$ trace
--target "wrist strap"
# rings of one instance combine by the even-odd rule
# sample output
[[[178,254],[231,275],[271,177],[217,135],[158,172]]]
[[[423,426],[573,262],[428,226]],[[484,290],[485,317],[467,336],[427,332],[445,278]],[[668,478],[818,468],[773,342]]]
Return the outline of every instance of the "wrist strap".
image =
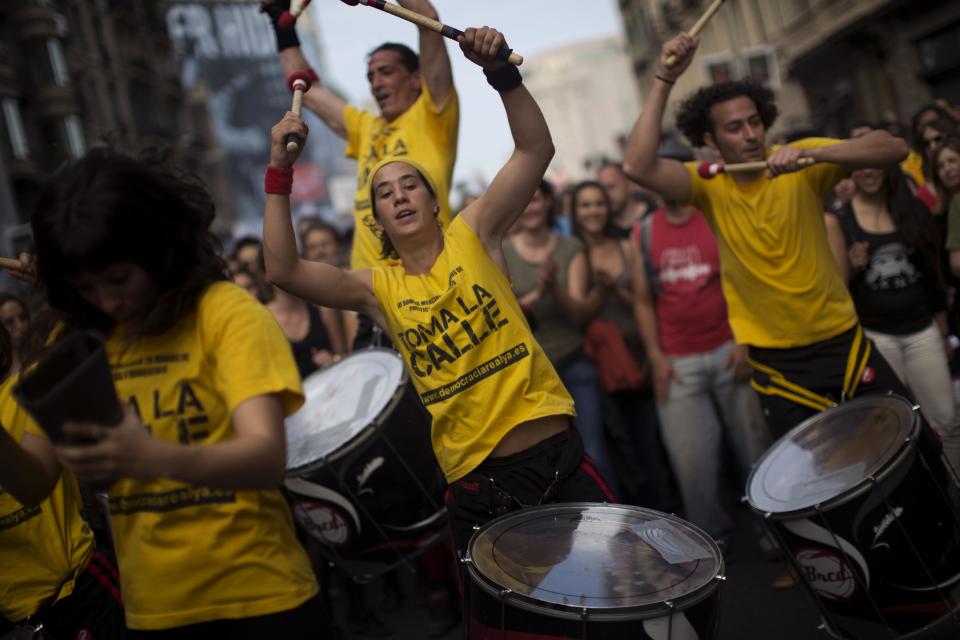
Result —
[[[656,73],[655,78],[665,83],[670,85],[674,85],[676,81],[668,79]]]
[[[502,93],[510,91],[516,88],[522,84],[522,77],[517,67],[512,65],[508,65],[494,70],[483,69],[483,72],[486,77],[489,84],[497,91]]]
[[[279,23],[280,17],[285,12],[289,10],[289,2],[282,2],[276,1],[261,5],[260,11],[269,17],[275,33],[278,53],[288,48],[301,46],[294,26],[286,29],[282,28]]]
[[[271,166],[267,166],[264,179],[264,189],[266,194],[286,195],[290,195],[292,191],[293,177],[293,167],[280,168]]]

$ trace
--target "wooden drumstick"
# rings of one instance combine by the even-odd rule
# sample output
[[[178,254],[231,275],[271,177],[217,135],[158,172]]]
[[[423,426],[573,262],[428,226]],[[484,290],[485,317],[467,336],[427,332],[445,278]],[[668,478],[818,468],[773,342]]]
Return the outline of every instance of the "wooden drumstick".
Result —
[[[307,71],[299,71],[292,74],[288,79],[288,85],[293,92],[291,111],[299,116],[301,112],[303,94],[311,87],[311,78]],[[296,133],[288,133],[285,139],[287,152],[296,153],[301,147],[303,143],[303,139]]]
[[[697,168],[697,172],[700,177],[706,179],[710,179],[722,173],[741,173],[758,171],[768,168],[766,161],[757,161],[753,162],[741,163],[726,165],[719,163],[701,162]],[[815,159],[808,157],[802,157],[797,162],[798,166],[805,168],[817,163]]]
[[[303,12],[309,4],[311,0],[302,0],[298,3],[297,0],[291,0],[289,10],[282,13],[278,20],[278,26],[283,29],[291,29],[295,24],[296,20]]]
[[[718,10],[725,0],[715,0],[687,33],[692,37],[697,37],[705,27],[707,23]],[[676,55],[670,53],[665,62],[665,66],[669,68],[673,67],[677,61]]]
[[[9,258],[4,258],[0,257],[0,268],[16,271],[25,271],[26,269],[22,263],[18,260]]]
[[[354,6],[358,4],[364,4],[381,10],[425,28],[436,32],[445,37],[456,41],[464,32],[401,6],[389,3],[384,0],[341,0],[347,4]],[[523,57],[504,45],[495,57],[516,66],[520,66],[523,62]]]

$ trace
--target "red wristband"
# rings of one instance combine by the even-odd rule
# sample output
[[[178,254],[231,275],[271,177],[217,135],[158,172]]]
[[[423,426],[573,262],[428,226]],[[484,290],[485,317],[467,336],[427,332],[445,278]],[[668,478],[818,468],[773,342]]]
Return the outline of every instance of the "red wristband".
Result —
[[[290,195],[292,190],[293,178],[293,167],[279,168],[267,165],[264,179],[264,189],[266,194]]]

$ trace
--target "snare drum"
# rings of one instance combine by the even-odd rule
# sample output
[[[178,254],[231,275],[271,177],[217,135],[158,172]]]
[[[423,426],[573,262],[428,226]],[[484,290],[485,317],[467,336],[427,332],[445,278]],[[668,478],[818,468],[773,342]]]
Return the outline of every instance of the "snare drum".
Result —
[[[828,633],[840,638],[960,637],[960,616],[956,607],[960,589],[960,503],[957,480],[944,460],[928,428],[922,426],[916,408],[905,398],[890,395],[860,397],[814,416],[794,428],[766,452],[749,477],[746,499],[787,551],[805,585],[819,607]]]
[[[679,518],[639,507],[588,503],[569,503],[522,509],[489,522],[475,533],[468,544],[466,597],[469,616],[469,637],[473,640],[544,638],[603,638],[607,640],[700,640],[717,638],[719,589],[725,567],[718,547],[707,534]]]
[[[429,546],[444,533],[445,513],[442,502],[443,478],[430,446],[430,418],[409,385],[401,357],[392,350],[373,348],[352,353],[336,364],[316,372],[304,380],[305,406],[286,420],[288,458],[285,486],[292,498],[295,518],[320,543],[328,558],[358,580],[365,580],[388,571]]]

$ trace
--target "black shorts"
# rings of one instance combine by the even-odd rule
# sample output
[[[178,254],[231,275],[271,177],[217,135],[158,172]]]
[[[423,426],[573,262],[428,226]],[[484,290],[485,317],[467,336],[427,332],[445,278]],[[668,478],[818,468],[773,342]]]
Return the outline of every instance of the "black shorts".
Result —
[[[446,497],[446,506],[455,550],[459,557],[463,557],[474,528],[506,513],[525,507],[558,502],[615,502],[615,498],[598,471],[592,459],[585,455],[579,433],[572,427],[565,432],[555,435],[527,449],[512,455],[495,458],[488,458],[475,469],[449,486]]]
[[[865,394],[891,392],[909,398],[909,392],[873,344],[858,325],[832,338],[801,347],[775,349],[750,347],[749,356],[753,371],[752,386],[759,394],[768,426],[776,440],[805,419],[844,400]]]

